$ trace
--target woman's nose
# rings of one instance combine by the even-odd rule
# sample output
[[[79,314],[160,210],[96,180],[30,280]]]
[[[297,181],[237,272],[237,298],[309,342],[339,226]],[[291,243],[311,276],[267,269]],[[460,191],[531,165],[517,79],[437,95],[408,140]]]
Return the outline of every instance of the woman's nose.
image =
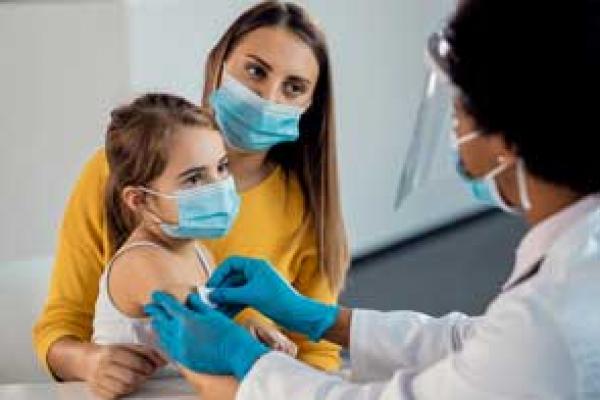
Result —
[[[278,103],[281,101],[279,87],[279,83],[274,80],[270,80],[264,83],[257,91],[257,94],[266,100],[274,103]]]

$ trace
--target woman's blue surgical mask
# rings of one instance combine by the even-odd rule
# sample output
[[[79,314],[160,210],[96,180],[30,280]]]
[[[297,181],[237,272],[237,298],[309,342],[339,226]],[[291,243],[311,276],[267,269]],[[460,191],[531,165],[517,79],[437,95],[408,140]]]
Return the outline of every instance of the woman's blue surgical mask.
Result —
[[[234,180],[231,176],[223,180],[211,184],[178,191],[173,194],[165,194],[146,188],[140,188],[143,192],[177,201],[178,223],[174,224],[161,222],[160,227],[167,236],[180,239],[215,238],[221,237],[229,232],[238,214],[240,205],[240,198],[236,190]]]
[[[266,151],[280,143],[297,141],[299,137],[299,122],[304,110],[298,107],[275,103],[264,99],[223,71],[221,86],[210,95],[210,102],[215,114],[216,120],[227,143],[234,148],[242,150],[259,152]]]
[[[517,161],[516,171],[518,190],[520,201],[520,207],[511,206],[504,199],[500,192],[495,178],[511,166],[511,163],[502,163],[481,178],[474,178],[466,170],[460,156],[459,147],[464,144],[471,141],[480,136],[479,131],[475,131],[458,138],[454,133],[452,143],[453,155],[455,160],[457,172],[468,186],[473,197],[483,203],[491,206],[495,206],[508,213],[513,214],[519,214],[530,209],[531,205],[526,185],[525,168],[521,159]]]

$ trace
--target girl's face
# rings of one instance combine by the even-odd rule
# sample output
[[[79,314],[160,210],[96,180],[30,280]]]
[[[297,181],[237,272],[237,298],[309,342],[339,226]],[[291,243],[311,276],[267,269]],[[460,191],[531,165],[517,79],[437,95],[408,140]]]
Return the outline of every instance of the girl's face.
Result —
[[[272,102],[306,108],[310,105],[319,75],[319,64],[311,48],[293,33],[283,28],[263,27],[250,32],[239,42],[225,61],[224,69],[237,80],[263,98]]]
[[[150,188],[163,194],[174,194],[180,190],[189,189],[223,180],[230,176],[227,157],[222,138],[218,131],[196,127],[181,127],[173,137],[169,149],[167,165],[161,176],[149,184]],[[162,196],[145,195],[150,209],[165,223],[178,223],[178,213],[176,201]]]

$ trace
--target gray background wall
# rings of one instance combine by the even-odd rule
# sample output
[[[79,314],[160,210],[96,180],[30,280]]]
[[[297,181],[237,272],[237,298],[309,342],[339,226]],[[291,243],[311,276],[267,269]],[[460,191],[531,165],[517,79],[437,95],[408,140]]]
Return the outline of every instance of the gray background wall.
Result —
[[[1,192],[0,203],[0,261],[28,259],[53,252],[57,229],[68,194],[84,161],[103,140],[103,131],[108,111],[129,92],[129,57],[125,14],[121,3],[112,1],[78,2],[37,2],[0,3],[0,138],[1,142],[0,171]]]
[[[0,317],[3,323],[0,332],[0,383],[29,382],[49,379],[36,364],[31,345],[31,329],[45,299],[56,233],[66,198],[84,161],[101,142],[107,110],[129,93],[129,61],[125,11],[121,3],[112,1],[98,2],[22,2],[0,3],[0,183]]]

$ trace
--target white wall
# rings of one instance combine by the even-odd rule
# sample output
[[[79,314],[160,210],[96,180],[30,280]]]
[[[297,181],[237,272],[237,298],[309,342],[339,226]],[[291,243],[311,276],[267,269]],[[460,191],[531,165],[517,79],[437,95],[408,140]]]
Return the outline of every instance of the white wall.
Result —
[[[98,1],[76,2],[25,2],[0,4],[0,137],[2,145],[0,160],[1,195],[0,200],[0,315],[4,324],[0,332],[0,383],[38,381],[48,379],[36,363],[31,344],[31,329],[45,298],[57,229],[66,199],[85,160],[102,141],[107,114],[111,107],[128,92],[128,67],[126,19],[122,3],[114,1]]]
[[[53,259],[49,256],[32,258],[18,261],[0,263],[0,280],[2,284],[0,292],[0,314],[2,318],[2,328],[0,332],[0,385],[8,383],[49,381],[49,377],[39,365],[32,349],[32,340],[31,335],[32,327],[46,299],[46,289],[50,276],[50,266]]]
[[[47,255],[54,251],[56,233],[66,199],[85,160],[103,140],[103,131],[109,109],[128,92],[128,47],[125,15],[121,3],[116,1],[49,2],[0,3],[0,137],[2,144],[0,163],[0,181],[2,185],[0,203],[0,261],[29,258],[38,255]]]

